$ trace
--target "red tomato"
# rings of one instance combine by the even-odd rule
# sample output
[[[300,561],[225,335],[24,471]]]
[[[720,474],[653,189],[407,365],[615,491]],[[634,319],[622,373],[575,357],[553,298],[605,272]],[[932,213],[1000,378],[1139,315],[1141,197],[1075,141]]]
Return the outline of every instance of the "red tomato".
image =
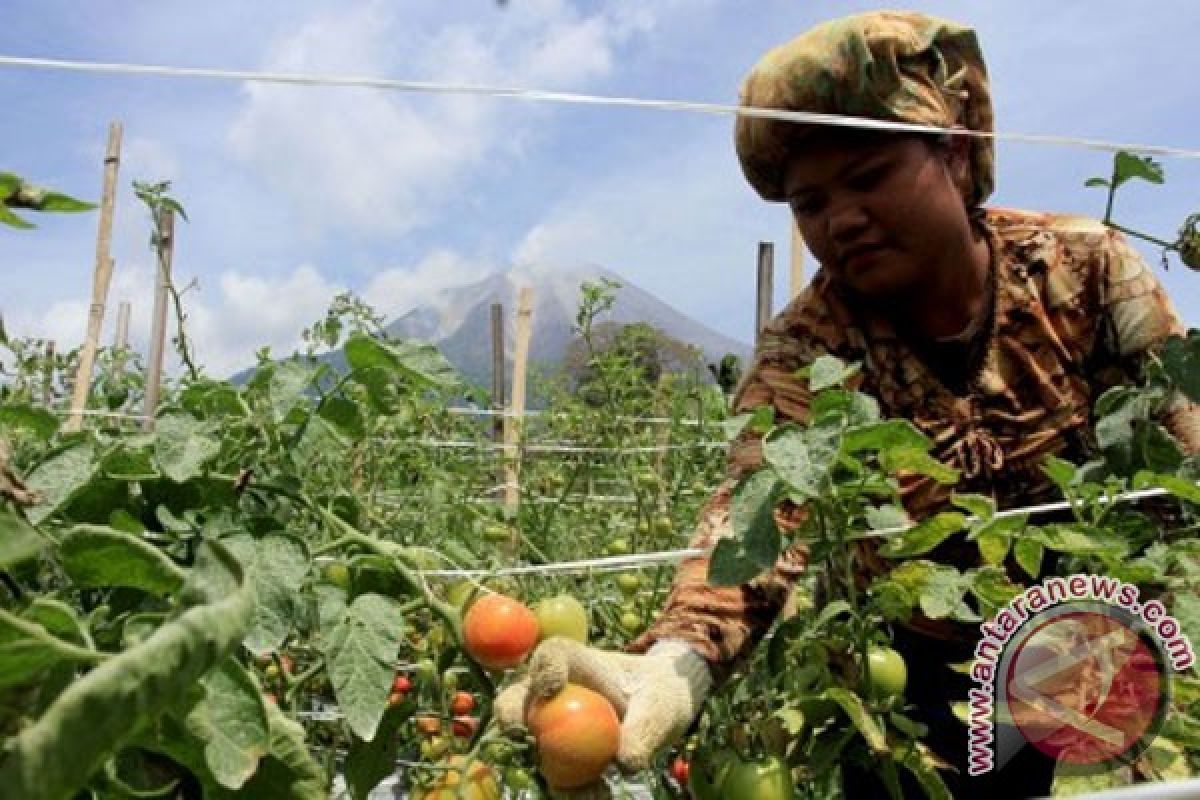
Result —
[[[676,757],[672,762],[670,766],[670,773],[673,779],[682,786],[686,786],[688,781],[690,766],[689,762],[682,757]]]
[[[569,684],[560,692],[551,698],[535,702],[527,716],[528,725],[536,740],[540,769],[551,788],[560,789],[576,788],[597,780],[616,755],[619,741],[619,720],[615,710],[603,695],[578,685]]]
[[[456,716],[460,716],[468,714],[475,708],[475,699],[469,692],[461,691],[456,691],[450,705],[451,712]]]
[[[438,717],[426,715],[421,715],[416,718],[416,727],[419,732],[425,735],[431,736],[439,734],[442,728],[442,722]]]
[[[405,693],[411,690],[412,686],[411,680],[404,674],[397,674],[394,679],[392,687],[392,692]]]
[[[538,638],[538,622],[532,611],[519,601],[501,594],[489,594],[478,599],[470,607],[466,614],[463,627],[465,648],[470,656],[481,665],[490,669],[508,669],[521,663],[535,646]]]
[[[454,735],[461,738],[469,738],[478,730],[479,724],[478,718],[470,716],[457,716],[453,719],[452,726],[452,730]]]

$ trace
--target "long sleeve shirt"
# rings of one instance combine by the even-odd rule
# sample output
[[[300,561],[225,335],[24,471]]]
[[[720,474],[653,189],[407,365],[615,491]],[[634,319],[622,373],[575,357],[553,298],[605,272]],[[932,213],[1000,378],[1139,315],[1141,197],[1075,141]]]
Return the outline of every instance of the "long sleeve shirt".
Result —
[[[764,330],[752,364],[733,397],[735,414],[771,405],[777,422],[806,419],[811,394],[796,371],[824,353],[862,364],[860,389],[878,399],[883,416],[908,419],[933,441],[933,456],[961,472],[958,484],[949,487],[917,475],[900,475],[900,499],[911,517],[917,520],[946,506],[952,492],[978,492],[992,496],[1001,508],[1052,500],[1056,490],[1039,467],[1048,455],[1083,461],[1091,449],[1091,404],[1105,389],[1131,380],[1141,356],[1184,328],[1155,274],[1120,234],[1089,218],[989,208],[978,221],[991,249],[990,313],[978,334],[960,349],[917,345],[887,317],[851,300],[824,269]],[[778,614],[807,562],[807,550],[797,543],[784,551],[773,568],[738,588],[707,585],[708,557],[683,561],[662,615],[629,649],[639,653],[663,638],[688,641],[720,678],[756,644]],[[762,465],[761,436],[748,430],[731,443],[725,480],[702,509],[691,546],[708,550],[730,533],[730,501],[735,485]],[[1200,450],[1200,407],[1179,395],[1172,398],[1163,421],[1189,454]],[[776,510],[776,521],[785,535],[803,520],[804,509],[785,503]],[[868,573],[886,568],[872,545],[863,541],[860,551]]]

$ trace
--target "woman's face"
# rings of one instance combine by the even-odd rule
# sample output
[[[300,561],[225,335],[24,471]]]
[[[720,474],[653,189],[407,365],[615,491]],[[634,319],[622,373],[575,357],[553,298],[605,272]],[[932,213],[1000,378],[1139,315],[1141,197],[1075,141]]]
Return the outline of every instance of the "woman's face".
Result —
[[[921,137],[835,129],[817,131],[787,163],[785,179],[788,200],[805,242],[822,265],[852,290],[872,299],[911,295],[936,280],[938,270],[955,266],[946,263],[948,254],[961,253],[970,238],[970,225],[964,201],[953,177],[966,167],[959,148],[938,146]]]

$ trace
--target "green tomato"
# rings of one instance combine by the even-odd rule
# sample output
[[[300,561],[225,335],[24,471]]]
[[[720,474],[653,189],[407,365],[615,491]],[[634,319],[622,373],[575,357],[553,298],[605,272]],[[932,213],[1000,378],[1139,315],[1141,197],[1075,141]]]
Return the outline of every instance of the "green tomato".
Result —
[[[561,594],[556,596],[543,599],[534,606],[533,610],[539,625],[539,641],[552,636],[563,636],[586,644],[588,639],[588,612],[576,598],[568,594]]]
[[[719,786],[720,797],[724,800],[790,800],[794,797],[795,789],[790,769],[780,758],[768,757],[757,761],[743,761],[739,759],[729,767]]]
[[[622,631],[631,635],[639,631],[642,625],[642,620],[640,615],[632,611],[624,611],[617,622]]]
[[[907,667],[902,655],[892,648],[884,646],[869,647],[867,655],[870,685],[875,696],[885,699],[889,699],[903,694],[907,683]]]
[[[326,565],[323,571],[324,579],[329,583],[343,589],[348,589],[350,582],[350,572],[348,566],[341,562],[333,562]]]
[[[688,787],[692,796],[698,800],[723,800],[724,796],[721,792],[722,786],[731,768],[741,761],[732,750],[722,749],[708,757],[693,756],[688,778]]]
[[[634,485],[639,488],[648,490],[654,488],[658,485],[658,475],[652,470],[647,469],[640,470],[634,474],[633,479]]]
[[[505,785],[509,788],[517,791],[526,790],[532,790],[538,787],[535,780],[528,770],[518,767],[510,767],[505,772]]]
[[[608,555],[624,555],[629,553],[631,549],[628,539],[622,538],[611,540],[607,548]]]
[[[674,530],[673,522],[670,516],[666,514],[658,514],[653,518],[652,528],[655,534],[663,536],[668,535]]]
[[[623,573],[618,576],[616,580],[619,591],[626,597],[631,597],[637,593],[641,585],[641,580],[638,575],[631,573]]]
[[[506,542],[511,540],[511,534],[507,526],[499,523],[489,523],[484,526],[482,536],[485,541],[496,543]]]

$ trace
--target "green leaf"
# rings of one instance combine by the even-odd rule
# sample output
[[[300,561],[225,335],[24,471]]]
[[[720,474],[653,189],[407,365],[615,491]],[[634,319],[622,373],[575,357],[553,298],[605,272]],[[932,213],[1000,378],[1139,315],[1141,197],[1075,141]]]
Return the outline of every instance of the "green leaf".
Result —
[[[874,531],[902,528],[908,528],[911,524],[911,520],[905,508],[893,505],[884,505],[884,506],[868,508],[865,513],[865,518],[869,528]]]
[[[22,612],[23,617],[42,626],[54,636],[89,650],[94,650],[94,644],[88,630],[79,619],[74,609],[65,603],[48,597],[35,597],[31,605]]]
[[[967,578],[952,567],[937,564],[929,573],[924,585],[921,589],[919,597],[919,604],[925,615],[932,619],[952,618],[962,619],[964,615],[964,604],[962,599],[967,587]],[[965,616],[970,616],[969,608]]]
[[[275,532],[265,535],[256,541],[250,534],[237,534],[221,540],[233,553],[248,573],[255,597],[253,623],[246,636],[245,645],[255,656],[277,651],[293,628],[294,621],[302,615],[302,609],[298,604],[299,592],[305,581],[309,566],[309,555],[307,547],[303,541],[292,535]]]
[[[941,484],[952,485],[958,481],[959,471],[940,462],[924,450],[910,447],[896,447],[882,451],[879,455],[880,466],[888,472],[906,471],[926,476]]]
[[[773,565],[777,561],[781,544],[780,534],[774,518],[775,499],[779,488],[778,480],[767,470],[761,470],[752,474],[735,488],[731,500],[731,522],[735,537],[740,540],[746,553],[759,567],[764,569]]]
[[[1114,161],[1114,184],[1118,187],[1132,179],[1141,179],[1156,184],[1162,184],[1164,180],[1164,175],[1161,165],[1149,156],[1138,156],[1121,150],[1116,155]]]
[[[989,520],[996,514],[996,504],[994,499],[985,495],[977,494],[966,494],[954,493],[951,497],[951,503],[979,520],[985,521]]]
[[[453,367],[432,344],[414,341],[391,343],[360,333],[354,333],[347,340],[344,350],[348,362],[354,370],[384,368],[425,386],[448,389],[458,386],[461,380]]]
[[[48,441],[59,428],[60,423],[58,417],[46,410],[23,404],[7,404],[0,407],[0,429],[7,428],[28,430],[43,441]]]
[[[272,409],[276,420],[281,422],[304,398],[304,394],[310,385],[315,373],[313,369],[295,361],[285,361],[273,366],[268,386],[269,395]]]
[[[43,671],[62,663],[89,664],[101,660],[102,656],[89,648],[80,647],[57,638],[35,621],[23,619],[5,609],[0,609],[0,689],[28,683]]]
[[[204,753],[208,768],[217,783],[229,789],[240,789],[254,774],[260,760],[269,750],[269,730],[263,696],[252,677],[237,661],[228,657],[220,666],[208,672],[200,682],[204,692],[203,698],[188,711],[185,723],[190,733],[205,744]]]
[[[414,707],[410,702],[389,707],[385,713],[375,736],[369,743],[353,736],[345,760],[344,771],[347,784],[354,800],[367,800],[372,790],[386,777],[394,773],[402,739],[397,735],[402,725],[411,717]]]
[[[1192,329],[1187,332],[1186,337],[1172,336],[1166,340],[1162,348],[1161,359],[1164,370],[1175,386],[1194,402],[1200,402],[1200,330]]]
[[[732,440],[738,437],[751,421],[753,415],[749,413],[743,413],[726,419],[721,422],[724,436],[726,440]]]
[[[1005,571],[1000,566],[988,566],[970,572],[970,589],[980,602],[981,612],[987,617],[991,617],[1023,591],[1023,587],[1012,582]]]
[[[335,426],[320,416],[310,416],[305,422],[302,435],[289,452],[294,462],[301,469],[308,468],[323,458],[336,458],[344,453],[350,443]]]
[[[26,521],[20,512],[6,504],[0,504],[0,569],[6,570],[35,557],[51,544],[52,540],[40,533]]]
[[[82,525],[74,528],[61,540],[59,556],[64,569],[73,582],[81,588],[125,587],[139,589],[163,598],[182,588],[186,573],[158,548],[131,534],[110,528],[92,525]]]
[[[883,754],[888,752],[888,745],[884,731],[877,722],[874,716],[868,711],[860,697],[850,690],[839,687],[830,687],[821,694],[837,703],[845,712],[873,752],[877,754]]]
[[[983,533],[976,537],[976,542],[984,563],[990,565],[1002,565],[1010,549],[1010,539],[1000,534],[990,533]]]
[[[1084,185],[1089,188],[1100,187],[1108,187],[1110,184],[1108,180],[1098,177],[1094,177],[1086,180]]]
[[[838,457],[841,434],[840,424],[818,421],[808,428],[802,428],[791,423],[776,428],[765,438],[762,448],[764,461],[773,467],[776,475],[792,489],[793,493],[807,499],[819,497],[826,493],[830,472]]]
[[[1029,535],[1048,549],[1073,554],[1108,553],[1118,555],[1128,551],[1128,543],[1108,532],[1100,529],[1092,529],[1073,523],[1052,523],[1041,527],[1030,529]]]
[[[62,193],[53,191],[46,191],[43,195],[39,210],[47,212],[79,212],[92,210],[96,208],[96,204],[79,200]]]
[[[1200,486],[1193,481],[1176,475],[1154,473],[1147,471],[1141,471],[1134,476],[1132,488],[1141,489],[1153,487],[1164,489],[1177,497],[1190,503],[1200,504]]]
[[[7,741],[4,760],[0,764],[0,787],[23,800],[60,800],[74,795],[119,750],[174,703],[212,667],[225,659],[242,640],[250,618],[253,598],[244,586],[216,603],[192,608],[162,627],[141,644],[107,660],[68,687],[38,720]],[[227,554],[217,551],[218,558],[240,583],[241,572]]]
[[[879,402],[871,396],[860,392],[843,389],[828,389],[813,396],[809,406],[810,419],[818,419],[832,412],[840,412],[851,426],[862,426],[878,422],[880,418]]]
[[[344,397],[334,396],[325,399],[321,405],[318,412],[322,418],[333,425],[344,435],[355,439],[362,438],[365,434],[364,420],[358,404]]]
[[[750,557],[739,543],[727,538],[723,538],[717,542],[710,559],[707,577],[708,583],[715,586],[738,586],[750,581],[763,572],[764,568],[754,558]]]
[[[206,423],[186,413],[168,413],[159,417],[155,425],[154,453],[157,462],[164,475],[178,483],[183,483],[201,474],[204,466],[220,453],[220,441],[205,433]]]
[[[1134,446],[1140,456],[1141,461],[1147,468],[1157,472],[1164,472],[1168,473],[1177,471],[1183,463],[1184,456],[1177,442],[1163,426],[1153,421],[1138,421],[1134,426]]]
[[[29,508],[27,513],[31,522],[36,525],[59,510],[74,494],[90,481],[96,469],[94,444],[85,440],[68,446],[58,451],[41,463],[27,476],[26,483],[28,488],[39,493],[43,501]]]
[[[6,205],[0,199],[0,224],[19,229],[32,229],[36,226],[17,215]]]
[[[926,452],[933,446],[931,440],[907,420],[891,419],[871,424],[852,427],[845,432],[842,445],[844,452],[853,453],[865,450],[888,451],[900,449],[910,449]]]
[[[1019,538],[1013,548],[1014,559],[1030,578],[1035,578],[1040,574],[1042,561],[1044,554],[1044,548],[1041,543],[1031,538]]]
[[[347,608],[338,623],[329,634],[324,651],[326,667],[339,705],[351,730],[364,741],[373,741],[387,705],[387,699],[394,676],[396,660],[406,627],[399,606],[389,598],[374,594],[359,595]]]
[[[882,555],[891,558],[916,556],[929,552],[950,536],[963,530],[965,526],[965,516],[959,512],[941,512],[922,521],[907,531],[887,540],[880,550]]]
[[[914,747],[900,743],[893,745],[892,757],[915,777],[927,800],[954,800],[939,771],[935,762],[923,745]]]
[[[1073,484],[1076,476],[1077,468],[1071,463],[1055,456],[1047,456],[1042,465],[1043,472],[1061,489],[1066,490]]]
[[[809,388],[814,393],[834,387],[840,387],[844,385],[846,380],[859,372],[859,364],[848,364],[833,355],[821,355],[810,364],[808,372]]]

